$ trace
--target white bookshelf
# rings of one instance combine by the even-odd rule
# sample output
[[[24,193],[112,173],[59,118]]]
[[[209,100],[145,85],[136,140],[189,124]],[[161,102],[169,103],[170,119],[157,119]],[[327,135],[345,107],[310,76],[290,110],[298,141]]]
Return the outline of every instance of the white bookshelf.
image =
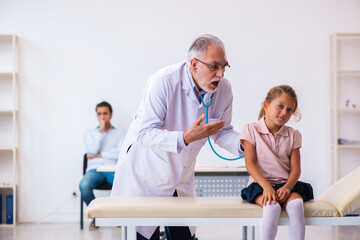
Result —
[[[360,33],[337,33],[330,36],[330,129],[331,163],[330,174],[332,183],[350,171],[355,167],[360,166],[360,76]],[[342,139],[341,143],[338,139]]]
[[[17,210],[17,167],[18,131],[18,122],[17,118],[18,108],[17,65],[17,39],[15,35],[9,34],[7,35],[0,35],[0,183],[1,207],[1,222],[0,227],[14,226],[16,222]],[[6,205],[6,195],[12,195],[13,219],[12,224],[7,224]]]

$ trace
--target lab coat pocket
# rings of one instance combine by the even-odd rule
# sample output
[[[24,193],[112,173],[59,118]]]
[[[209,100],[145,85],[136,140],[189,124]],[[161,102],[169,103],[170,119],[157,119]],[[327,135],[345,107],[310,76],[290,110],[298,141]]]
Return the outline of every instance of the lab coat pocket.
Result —
[[[142,165],[143,164],[139,170],[140,173],[146,181],[148,181],[156,185],[161,185],[167,182],[168,182],[169,174],[171,172],[169,168],[170,168],[168,161],[166,161],[166,159],[162,154],[155,151],[151,149],[146,149],[147,151],[146,158],[147,160],[142,162]]]

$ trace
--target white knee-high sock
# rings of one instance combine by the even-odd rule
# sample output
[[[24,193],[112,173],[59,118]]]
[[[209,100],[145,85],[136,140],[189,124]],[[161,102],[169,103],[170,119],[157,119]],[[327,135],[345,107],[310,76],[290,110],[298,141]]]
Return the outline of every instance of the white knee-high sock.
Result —
[[[276,204],[272,203],[270,204],[265,205],[267,206],[263,206],[263,217],[261,221],[260,228],[260,232],[261,240],[274,240],[277,232],[278,227],[278,223],[281,211],[281,207],[277,202]]]
[[[288,202],[287,206],[286,207],[286,212],[288,213],[290,221],[289,229],[290,235],[290,239],[293,240],[304,240],[305,236],[305,223],[304,212],[303,199],[299,198]]]

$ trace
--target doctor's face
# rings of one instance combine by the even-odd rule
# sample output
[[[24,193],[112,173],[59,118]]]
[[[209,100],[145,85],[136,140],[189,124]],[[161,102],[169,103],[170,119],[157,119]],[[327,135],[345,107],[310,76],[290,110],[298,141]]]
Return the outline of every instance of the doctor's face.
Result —
[[[203,89],[208,92],[213,93],[217,88],[219,83],[222,79],[224,75],[225,69],[228,65],[228,64],[224,50],[220,47],[215,46],[211,44],[207,49],[206,55],[197,58],[191,59],[192,74],[196,84],[199,89]]]

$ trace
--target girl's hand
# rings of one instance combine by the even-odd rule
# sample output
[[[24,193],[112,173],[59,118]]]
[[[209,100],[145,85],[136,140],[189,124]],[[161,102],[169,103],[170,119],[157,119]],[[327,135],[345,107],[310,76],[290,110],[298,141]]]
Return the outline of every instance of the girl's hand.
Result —
[[[262,204],[264,207],[267,204],[271,204],[271,202],[276,203],[277,203],[276,193],[272,186],[270,185],[268,186],[264,188],[263,187]]]
[[[280,203],[283,203],[290,197],[291,191],[292,190],[288,188],[284,186],[282,187],[281,188],[277,190],[277,198]]]

